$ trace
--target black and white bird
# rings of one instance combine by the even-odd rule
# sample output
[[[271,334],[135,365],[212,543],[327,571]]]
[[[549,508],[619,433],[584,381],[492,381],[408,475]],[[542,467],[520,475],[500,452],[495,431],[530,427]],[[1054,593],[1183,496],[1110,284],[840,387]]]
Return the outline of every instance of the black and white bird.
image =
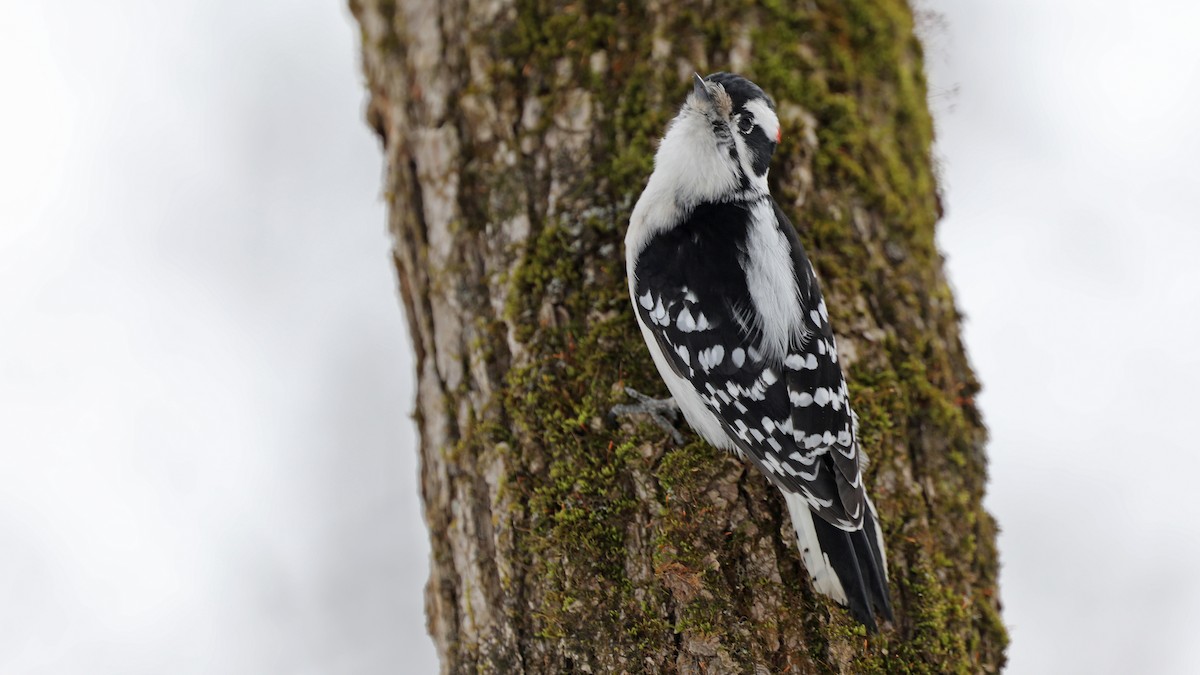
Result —
[[[660,143],[652,174],[633,211],[625,241],[629,287],[638,322],[658,370],[689,424],[713,445],[747,457],[783,492],[798,538],[801,556],[816,590],[849,607],[853,616],[873,631],[877,615],[892,620],[884,545],[875,509],[864,487],[856,424],[818,280],[793,227],[768,191],[768,165],[782,134],[773,101],[757,85],[735,74],[717,73],[704,78],[696,74],[693,89]]]

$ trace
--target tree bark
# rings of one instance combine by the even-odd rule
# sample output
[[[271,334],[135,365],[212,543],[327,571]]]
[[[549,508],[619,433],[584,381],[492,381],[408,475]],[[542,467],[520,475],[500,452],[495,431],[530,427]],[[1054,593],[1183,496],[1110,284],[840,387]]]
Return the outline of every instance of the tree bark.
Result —
[[[444,672],[756,672],[992,672],[1002,667],[1007,639],[999,611],[994,521],[981,506],[986,476],[985,431],[972,397],[979,390],[959,339],[959,319],[933,237],[940,209],[930,151],[932,134],[920,48],[910,8],[901,0],[834,0],[739,2],[639,0],[350,0],[362,29],[363,63],[371,95],[367,115],[387,151],[386,193],[397,274],[416,356],[422,492],[433,551],[426,612]],[[687,92],[692,72],[737,71],[761,85],[778,103],[784,138],[772,166],[772,191],[796,226],[821,277],[871,465],[866,473],[886,537],[897,625],[874,637],[808,586],[781,498],[754,469],[710,447],[689,431],[681,448],[648,422],[608,424],[605,411],[626,400],[623,385],[665,396],[633,317],[627,294],[621,242],[632,206],[650,172],[655,144]]]

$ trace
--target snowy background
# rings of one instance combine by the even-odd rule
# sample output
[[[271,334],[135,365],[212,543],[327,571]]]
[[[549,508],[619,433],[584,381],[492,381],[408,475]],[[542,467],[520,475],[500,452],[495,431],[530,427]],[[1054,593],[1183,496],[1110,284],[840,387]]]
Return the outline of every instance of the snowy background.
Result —
[[[421,610],[429,547],[420,517],[410,418],[412,367],[384,235],[379,147],[360,118],[364,97],[357,61],[357,31],[340,2],[0,0],[0,553],[0,672],[97,675],[435,672],[436,664]],[[1197,339],[1200,165],[1200,7],[1188,2],[937,2],[922,3],[942,17],[925,23],[947,212],[940,238],[966,321],[968,347],[986,389],[980,400],[992,431],[990,507],[999,519],[1011,673],[1200,673],[1200,648],[1190,641],[1200,600],[1200,457],[1191,436],[1200,363]]]

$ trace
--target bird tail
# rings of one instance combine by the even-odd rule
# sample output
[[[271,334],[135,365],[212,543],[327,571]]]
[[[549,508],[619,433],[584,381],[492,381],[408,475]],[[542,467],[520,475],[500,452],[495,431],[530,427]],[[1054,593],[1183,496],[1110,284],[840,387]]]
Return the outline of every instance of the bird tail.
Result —
[[[812,513],[805,498],[798,494],[784,492],[784,496],[798,537],[800,552],[814,588],[844,606],[848,606],[852,615],[872,632],[876,630],[876,612],[888,621],[894,620],[887,583],[887,559],[874,505],[867,496],[868,511],[864,515],[862,528],[846,532]]]

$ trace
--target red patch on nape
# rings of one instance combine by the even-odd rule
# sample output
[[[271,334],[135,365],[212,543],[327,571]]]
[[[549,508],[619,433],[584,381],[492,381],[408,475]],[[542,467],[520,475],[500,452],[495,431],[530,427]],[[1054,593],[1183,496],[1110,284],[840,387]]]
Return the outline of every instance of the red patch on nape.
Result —
[[[780,126],[777,130],[776,140],[775,138],[775,140],[777,144],[781,142],[782,134],[782,129]]]

